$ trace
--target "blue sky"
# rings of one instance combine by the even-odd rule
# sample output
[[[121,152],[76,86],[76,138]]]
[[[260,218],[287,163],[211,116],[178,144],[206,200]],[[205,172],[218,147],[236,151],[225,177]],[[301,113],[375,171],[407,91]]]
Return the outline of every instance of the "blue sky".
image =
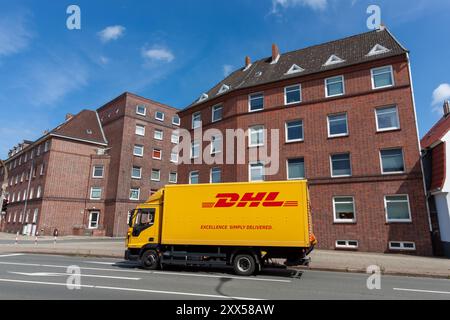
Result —
[[[394,34],[411,52],[413,76],[418,113],[419,128],[421,136],[439,119],[442,100],[450,98],[450,0],[389,0],[383,1],[343,0],[180,0],[165,1],[97,0],[54,1],[0,0],[0,107],[2,116],[0,120],[0,157],[4,158],[9,148],[24,139],[37,139],[45,129],[50,129],[62,122],[66,113],[75,113],[84,108],[95,109],[126,90],[182,109],[225,76],[226,72],[242,67],[246,54],[256,60],[270,55],[271,45],[275,41],[283,52],[367,31],[367,8],[371,3],[381,6],[382,20]],[[68,30],[66,26],[67,6],[75,4],[81,8],[81,30]]]

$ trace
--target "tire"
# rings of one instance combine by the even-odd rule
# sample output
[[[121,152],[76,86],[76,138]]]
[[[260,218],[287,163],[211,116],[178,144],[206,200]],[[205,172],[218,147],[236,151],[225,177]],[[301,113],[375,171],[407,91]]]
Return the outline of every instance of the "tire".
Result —
[[[245,276],[249,276],[255,273],[256,268],[256,264],[255,260],[253,256],[248,254],[240,254],[235,257],[233,264],[234,270],[237,275]]]
[[[160,258],[158,254],[155,250],[146,250],[142,255],[140,260],[142,268],[148,270],[157,270],[160,266]]]

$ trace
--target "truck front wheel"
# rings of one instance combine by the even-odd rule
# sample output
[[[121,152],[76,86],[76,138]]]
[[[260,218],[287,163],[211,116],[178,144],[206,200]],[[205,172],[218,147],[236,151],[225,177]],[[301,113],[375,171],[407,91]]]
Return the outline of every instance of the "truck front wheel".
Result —
[[[233,264],[235,273],[242,276],[248,276],[253,275],[256,269],[256,264],[255,260],[253,256],[248,254],[240,254],[235,257],[234,262]]]
[[[142,254],[141,259],[141,267],[147,270],[155,270],[159,268],[160,263],[160,259],[158,253],[154,250],[147,250]]]

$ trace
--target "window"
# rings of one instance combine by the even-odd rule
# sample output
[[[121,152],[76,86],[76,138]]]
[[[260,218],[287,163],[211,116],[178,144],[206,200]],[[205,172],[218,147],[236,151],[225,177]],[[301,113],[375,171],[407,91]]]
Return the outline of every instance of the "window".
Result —
[[[411,217],[410,210],[409,199],[407,195],[394,195],[392,196],[385,196],[385,207],[387,222],[411,222]]]
[[[178,153],[173,151],[172,153],[171,151],[171,162],[176,163],[178,163]]]
[[[41,186],[38,186],[36,196],[36,198],[40,198],[41,196]]]
[[[198,158],[200,155],[200,145],[198,141],[193,141],[191,145],[191,158]]]
[[[258,162],[259,163],[255,163],[249,164],[249,181],[264,181],[264,166],[263,164]]]
[[[178,133],[172,133],[171,138],[171,142],[175,144],[178,144],[179,142],[179,137]]]
[[[43,176],[44,174],[45,165],[43,162],[40,167],[40,176]]]
[[[21,184],[24,180],[25,174],[25,173],[26,172],[22,172],[20,179]]]
[[[252,112],[262,110],[264,109],[264,96],[262,93],[259,93],[255,94],[249,95],[249,112]]]
[[[194,129],[198,128],[202,126],[201,115],[201,113],[199,112],[197,112],[192,115],[192,129]]]
[[[176,115],[172,117],[172,124],[175,125],[179,126],[180,124],[180,120],[179,116]]]
[[[95,165],[93,168],[93,178],[103,178],[104,170],[104,166],[102,165]]]
[[[351,176],[351,169],[350,156],[349,152],[344,154],[336,154],[331,156],[332,177],[340,177]]]
[[[23,192],[22,201],[25,201],[27,198],[27,192],[25,189]]]
[[[139,200],[140,196],[140,188],[131,188],[130,191],[130,200]]]
[[[415,243],[413,242],[394,241],[390,241],[389,244],[389,249],[392,250],[416,250]]]
[[[334,222],[355,222],[356,220],[355,213],[354,198],[352,197],[334,197],[333,200]]]
[[[154,181],[160,181],[160,170],[158,169],[152,169],[151,176],[151,180]]]
[[[284,91],[285,105],[288,105],[301,102],[301,85],[295,85],[293,86],[285,87]]]
[[[294,120],[296,121],[291,121],[286,123],[286,142],[292,142],[303,141],[304,137],[303,136],[303,121],[301,120]]]
[[[141,125],[136,125],[136,127],[135,134],[141,136],[145,136],[145,126]]]
[[[158,129],[155,129],[154,134],[154,139],[159,140],[163,140],[163,131]]]
[[[404,165],[403,152],[401,148],[391,149],[381,150],[380,153],[382,172],[383,174],[402,173],[405,171]]]
[[[100,200],[101,198],[102,189],[98,187],[93,187],[91,188],[90,199],[93,200]]]
[[[38,145],[37,149],[36,156],[40,156],[41,150],[41,145]],[[14,167],[16,167],[16,162],[17,158],[16,160],[15,158]]]
[[[48,140],[47,140],[44,145],[44,152],[48,152],[49,150],[50,145],[50,141]],[[25,161],[23,162],[26,162],[26,158],[27,156],[25,153]]]
[[[249,128],[249,146],[252,147],[263,146],[264,144],[264,126],[255,126]]]
[[[331,137],[336,137],[347,136],[348,134],[348,130],[347,115],[345,112],[344,114],[330,115],[328,117],[328,136]]]
[[[36,224],[38,219],[38,212],[39,212],[38,208],[35,208],[34,210],[32,223]]]
[[[371,70],[372,84],[372,88],[375,89],[379,89],[393,86],[394,85],[393,72],[392,66],[386,66],[388,67],[384,67],[373,69]]]
[[[303,68],[295,64],[293,64],[290,68],[285,74],[287,75],[292,74],[303,72],[304,70]]]
[[[162,158],[162,151],[159,149],[153,149],[152,154],[152,158],[157,160],[161,160]]]
[[[136,114],[144,116],[146,116],[146,106],[142,105],[137,105],[136,108]]]
[[[221,181],[221,169],[219,168],[213,168],[211,169],[210,178],[210,182],[213,183],[220,183]]]
[[[29,198],[30,200],[33,199],[34,192],[34,188],[31,188],[30,191]]]
[[[134,179],[141,179],[142,169],[142,168],[137,166],[133,166],[132,168],[132,172],[131,177]]]
[[[326,97],[331,97],[343,95],[345,91],[344,84],[344,77],[342,76],[337,76],[339,77],[334,77],[326,79],[325,80]]]
[[[192,184],[198,184],[199,182],[199,172],[197,171],[192,171],[191,173],[190,171],[189,178],[189,183]]]
[[[91,211],[89,217],[89,222],[88,229],[97,229],[99,224],[99,212],[95,211]]]
[[[169,175],[169,183],[177,183],[177,172],[170,172]]]
[[[158,110],[155,114],[155,119],[160,121],[164,121],[165,114],[163,112],[159,111]]]
[[[356,240],[336,240],[335,246],[336,248],[353,249],[357,249],[358,247],[358,241]]]
[[[222,119],[223,111],[223,107],[220,105],[212,107],[212,122],[216,122]]]
[[[397,108],[396,106],[393,106],[389,107],[377,108],[375,111],[376,115],[376,119],[377,131],[382,131],[395,130],[400,128]]]
[[[222,148],[222,140],[221,136],[212,136],[211,141],[211,154],[213,155],[221,152]]]
[[[133,154],[134,156],[143,157],[144,153],[144,146],[140,145],[134,145],[133,152]]]
[[[304,179],[305,175],[304,163],[304,159],[302,158],[298,158],[296,159],[288,159],[287,162],[287,174],[288,180],[293,180]]]

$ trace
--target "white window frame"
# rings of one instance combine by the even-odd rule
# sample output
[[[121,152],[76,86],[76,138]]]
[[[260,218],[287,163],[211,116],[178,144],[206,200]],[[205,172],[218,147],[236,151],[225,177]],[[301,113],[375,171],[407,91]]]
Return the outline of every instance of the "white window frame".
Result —
[[[197,141],[199,140],[195,140],[191,143],[190,154],[190,159],[195,159],[200,157],[200,151],[201,147],[200,142]],[[198,151],[198,155],[194,156],[194,152],[196,144],[198,147],[197,146]]]
[[[213,167],[215,168],[211,168],[210,171],[210,183],[213,183],[212,178],[213,174],[213,170],[218,170],[220,174],[220,182],[213,182],[216,183],[221,183],[222,181],[222,169],[218,167]]]
[[[346,90],[345,89],[345,79],[344,75],[339,75],[339,76],[335,76],[327,78],[324,80],[325,88],[325,97],[328,98],[341,96],[345,95]],[[328,90],[328,88],[327,81],[334,78],[338,78],[340,77],[342,80],[342,84],[343,92],[339,94],[331,95],[329,95]],[[334,82],[332,84],[336,83],[338,82]]]
[[[395,82],[393,70],[392,64],[387,66],[379,67],[371,69],[371,76],[372,88],[373,90],[377,90],[385,88],[387,88],[395,86]],[[379,70],[385,68],[389,68],[389,71],[392,83],[391,85],[387,85],[379,87],[375,87],[375,84],[374,73]]]
[[[104,178],[104,165],[94,165],[93,167],[92,178],[99,179]],[[101,167],[102,169],[102,174],[101,176],[97,176],[95,175],[96,169],[97,168],[98,168]]]
[[[359,241],[357,240],[336,240],[335,243],[335,248],[340,249],[358,249],[359,245]],[[339,242],[344,242],[347,244],[343,245],[338,244],[338,242]],[[350,242],[356,242],[356,246],[354,245],[350,245]]]
[[[353,196],[334,196],[332,197],[333,213],[333,222],[336,223],[344,224],[347,223],[356,223],[357,219],[356,214],[356,207],[355,200]],[[336,215],[336,209],[335,204],[336,206],[336,199],[340,199],[344,198],[352,198],[353,210],[354,219],[338,219]]]
[[[222,138],[219,134],[219,136],[213,136],[211,137],[210,150],[210,154],[213,155],[217,154],[222,152]],[[220,142],[218,146],[218,149],[220,150],[216,150],[215,153],[213,149],[214,145],[214,141],[215,142],[218,141]],[[216,138],[219,137],[219,139]]]
[[[300,142],[304,141],[304,131],[303,120],[301,119],[297,119],[299,120],[289,120],[285,122],[285,142],[287,143],[291,143]],[[299,121],[303,124],[301,125],[302,129],[302,134],[303,138],[295,139],[293,139],[289,140],[288,131],[288,123],[297,122],[295,121]]]
[[[265,168],[264,163],[260,162],[250,162],[248,166],[248,181],[251,182],[261,182],[265,181]],[[262,175],[261,173],[262,179],[263,180],[252,180],[252,174],[251,176],[252,169],[252,165],[261,165],[262,171]]]
[[[265,138],[266,140],[265,133],[265,126],[263,125],[255,125],[248,128],[248,143],[249,147],[260,147],[265,145]],[[256,144],[252,144],[252,134],[259,134],[257,133],[261,130],[262,132],[262,142]],[[254,128],[259,128],[257,129]]]
[[[404,155],[403,148],[399,147],[395,147],[391,148],[379,149],[379,157],[381,172],[383,175],[402,174],[406,172],[405,160]],[[381,152],[383,151],[390,150],[396,150],[400,149],[402,153],[402,158],[403,166],[404,170],[402,171],[388,172],[384,172],[384,171]]]
[[[102,188],[100,187],[91,187],[90,192],[90,200],[101,200],[102,194]],[[100,191],[100,197],[97,198],[92,195],[95,188],[96,191]]]
[[[264,92],[256,92],[258,93],[253,93],[248,95],[248,112],[258,112],[264,110],[265,106],[265,99]],[[255,99],[256,98],[252,98],[252,96],[256,96],[257,95],[262,95],[263,103],[262,108],[260,109],[255,110],[251,110],[251,101]]]
[[[409,241],[389,241],[389,250],[398,251],[416,251],[416,246],[415,242]],[[394,243],[399,243],[400,245],[400,247],[393,247],[392,244]],[[405,247],[405,244],[412,244],[413,246],[413,248]]]
[[[42,196],[42,190],[41,186],[39,186],[37,187],[36,198],[41,198]]]
[[[36,224],[38,219],[39,209],[37,208],[35,208],[33,212],[33,218],[32,223],[35,224]]]
[[[172,119],[172,124],[178,126],[180,126],[180,121],[181,123],[180,118],[181,117],[177,116],[173,116]],[[178,122],[176,122],[174,121],[175,117],[179,118],[178,119]]]
[[[211,122],[217,122],[223,119],[223,105],[221,104],[217,104],[219,105],[216,105],[212,107],[211,118]],[[215,112],[219,111],[217,110],[221,110],[222,112],[222,113],[219,119],[214,119]]]
[[[139,157],[143,157],[144,155],[144,147],[143,145],[135,144],[133,147],[133,155]],[[141,154],[136,153],[136,148],[139,148],[141,150]]]
[[[140,197],[140,188],[130,188],[130,190],[129,199],[135,201],[139,201]],[[137,198],[132,198],[132,193],[133,191],[137,191]]]
[[[331,114],[327,115],[327,122],[328,138],[332,138],[345,137],[349,136],[349,131],[348,116],[347,112],[343,112],[345,113],[341,113]],[[346,123],[346,133],[332,135],[331,133],[330,122],[330,116],[338,116],[341,115],[345,115]]]
[[[164,136],[164,131],[160,129],[155,129],[154,132],[154,139],[160,141],[162,141]],[[160,138],[158,138],[158,136],[160,133]]]
[[[153,148],[152,151],[152,159],[158,160],[162,160],[162,149],[157,148]],[[154,154],[155,151],[159,151],[160,157],[155,157]]]
[[[145,105],[136,105],[136,113],[137,115],[146,116],[147,108]],[[139,108],[142,107],[144,108],[144,112],[142,113],[143,112],[139,112]]]
[[[178,163],[179,159],[179,156],[177,152],[171,152],[170,162],[171,161],[173,163]],[[175,154],[175,158],[173,157]]]
[[[159,169],[152,169],[151,172],[151,181],[157,181],[157,182],[161,181],[161,170]],[[158,178],[153,178],[153,173],[157,173],[156,172],[158,173]]]
[[[191,124],[191,128],[194,129],[196,129],[202,127],[202,120],[201,113],[200,111],[192,114]],[[198,126],[195,126],[197,116],[199,117],[198,124]]]
[[[399,115],[398,109],[397,105],[395,105],[391,106],[379,107],[374,109],[376,125],[377,132],[383,132],[397,130],[401,129]],[[396,110],[396,115],[398,126],[398,127],[379,128],[378,116],[377,111],[383,109],[388,109],[391,108],[395,108]]]
[[[405,194],[392,194],[388,195],[385,195],[384,198],[384,204],[386,220],[387,223],[411,223],[412,221],[411,211],[410,204],[409,195]],[[393,196],[397,197],[402,196],[406,196],[407,200],[409,217],[408,219],[389,219],[389,216],[387,208],[387,197],[395,197]]]
[[[304,157],[299,157],[295,158],[290,158],[286,160],[286,176],[287,180],[294,180],[292,181],[304,180],[306,175],[305,165],[305,161]],[[296,178],[290,178],[289,175],[289,160],[297,160],[299,159],[303,159],[304,171],[304,177]]]
[[[346,152],[348,153],[343,152],[345,153],[335,153],[330,155],[330,165],[331,177],[333,178],[350,177],[352,176],[352,168],[351,153]],[[333,161],[332,157],[336,155],[344,155],[342,154],[347,154],[349,155],[350,169],[350,174],[348,175],[333,175]]]
[[[89,214],[88,229],[93,230],[98,229],[99,225],[100,216],[100,212],[98,211],[90,211]],[[95,213],[97,214],[97,218],[96,225],[97,226],[93,227],[91,225],[93,221],[92,220],[92,214]]]
[[[171,136],[171,143],[176,144],[180,143],[179,142],[179,135],[175,133],[172,133]],[[174,137],[176,137],[176,141],[174,141]]]
[[[165,113],[162,111],[156,111],[155,114],[155,119],[159,121],[164,121],[165,117]],[[162,115],[162,117],[158,117],[158,113]]]
[[[142,179],[142,167],[136,166],[132,166],[131,174],[131,178],[134,179]],[[137,176],[132,175],[134,174],[134,169],[137,168],[139,169],[139,177]]]
[[[177,183],[177,179],[178,175],[177,172],[169,172],[169,178],[168,182],[171,183]],[[172,178],[170,177],[174,174],[175,175],[175,179],[174,181],[170,179]]]
[[[284,102],[285,106],[287,106],[300,103],[302,102],[302,88],[301,84],[296,84],[292,85],[284,87]],[[298,87],[298,90],[300,94],[300,100],[298,101],[288,103],[287,100],[287,96],[288,90],[286,90],[294,87]],[[290,90],[293,91],[298,91],[296,90]]]
[[[136,124],[135,133],[136,135],[141,136],[145,136],[145,129],[146,129],[144,125]],[[138,133],[138,128],[141,129],[142,129],[142,134],[140,133]]]
[[[199,178],[199,171],[195,170],[197,171],[193,171],[189,172],[189,184],[192,184],[192,178],[193,174],[196,174],[197,175],[198,183],[195,184],[199,184],[200,179]]]

